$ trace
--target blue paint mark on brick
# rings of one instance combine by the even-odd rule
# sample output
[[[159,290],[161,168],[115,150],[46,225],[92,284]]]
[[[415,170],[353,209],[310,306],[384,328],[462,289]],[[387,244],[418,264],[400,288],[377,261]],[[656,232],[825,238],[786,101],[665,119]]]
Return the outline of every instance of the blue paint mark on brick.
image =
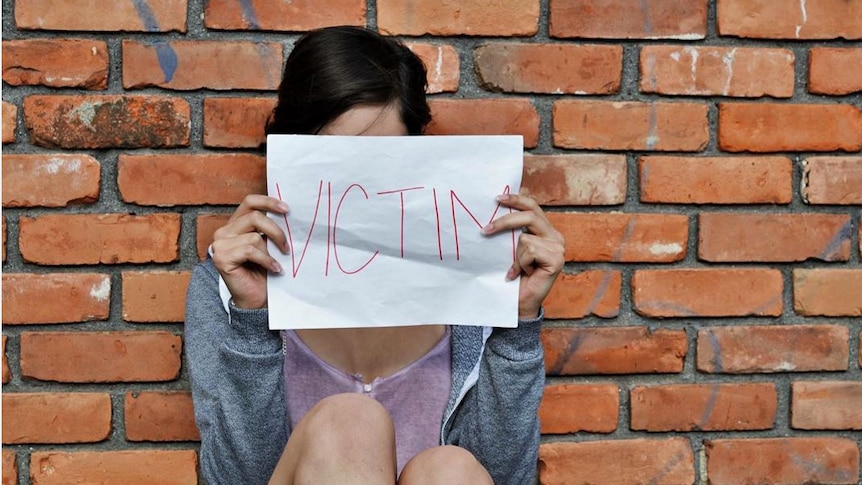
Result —
[[[151,32],[158,32],[160,29],[156,18],[152,10],[146,0],[133,0],[134,6],[140,19],[146,31]]]
[[[723,365],[721,352],[722,352],[721,346],[715,334],[711,331],[706,332],[707,339],[711,347],[712,347],[713,355],[711,362],[713,365],[713,371],[716,373],[723,373]]]
[[[172,46],[168,43],[160,43],[156,45],[156,52],[160,66],[164,75],[164,82],[167,83],[171,81],[174,75],[178,65],[178,58]]]
[[[240,0],[239,2],[243,11],[243,15],[249,23],[249,30],[260,30],[260,24],[257,18],[255,10],[251,0]]]
[[[649,6],[647,0],[640,0],[640,7],[643,15],[644,25],[644,31],[647,33],[651,33],[653,29],[649,13]]]
[[[848,220],[830,241],[819,256],[819,259],[827,261],[837,260],[840,255],[841,246],[850,242],[852,231],[852,220]]]
[[[697,425],[698,429],[702,429],[708,423],[711,416],[715,409],[716,404],[719,393],[719,384],[715,384],[711,387],[710,394],[707,399],[704,411],[698,424]]]

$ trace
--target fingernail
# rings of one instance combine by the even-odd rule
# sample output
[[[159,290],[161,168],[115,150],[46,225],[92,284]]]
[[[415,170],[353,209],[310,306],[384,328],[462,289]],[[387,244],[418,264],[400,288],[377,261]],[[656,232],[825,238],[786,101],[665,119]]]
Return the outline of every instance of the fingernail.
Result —
[[[275,260],[272,264],[272,271],[279,274],[282,273],[283,270],[281,265],[276,261]]]
[[[506,275],[506,280],[509,281],[514,280],[516,276],[515,269],[510,267]]]
[[[498,195],[496,198],[496,200],[501,202],[508,201],[510,198],[511,197],[507,194],[501,194],[503,195]]]
[[[494,225],[493,223],[489,223],[489,224],[483,227],[481,231],[484,234],[488,234],[492,233],[494,229]]]
[[[287,212],[289,209],[289,208],[285,203],[281,202],[280,201],[277,205],[277,208],[283,212]]]

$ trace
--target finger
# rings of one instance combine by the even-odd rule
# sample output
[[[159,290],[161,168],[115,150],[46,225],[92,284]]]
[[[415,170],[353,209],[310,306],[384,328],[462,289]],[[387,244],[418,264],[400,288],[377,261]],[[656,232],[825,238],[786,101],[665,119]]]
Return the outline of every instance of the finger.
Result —
[[[517,194],[502,194],[497,197],[497,200],[501,205],[522,211],[528,211],[533,212],[542,217],[544,217],[544,212],[538,203],[530,197]]]
[[[248,263],[253,263],[275,273],[281,273],[283,269],[276,259],[269,254],[264,238],[260,233],[250,232],[235,237],[218,240],[213,242],[213,262],[220,271],[229,274],[239,267]]]
[[[542,269],[551,274],[559,273],[563,267],[564,261],[563,255],[564,247],[557,242],[529,234],[522,234],[519,238],[518,248],[516,252],[516,258],[510,271],[514,271],[516,276],[521,272],[530,277],[536,269]]]
[[[253,211],[237,219],[230,222],[217,230],[214,234],[214,240],[234,237],[248,233],[261,233],[271,240],[285,253],[289,250],[284,232],[274,221],[261,212],[257,211]]]
[[[562,235],[558,233],[546,218],[537,216],[533,211],[521,211],[504,215],[494,220],[483,228],[483,233],[488,235],[509,230],[524,230],[529,233],[542,237],[546,237],[555,240],[561,240]]]
[[[247,214],[257,211],[270,212],[282,214],[287,213],[289,208],[286,203],[276,198],[260,194],[248,194],[243,200],[231,216],[231,220],[237,219]]]

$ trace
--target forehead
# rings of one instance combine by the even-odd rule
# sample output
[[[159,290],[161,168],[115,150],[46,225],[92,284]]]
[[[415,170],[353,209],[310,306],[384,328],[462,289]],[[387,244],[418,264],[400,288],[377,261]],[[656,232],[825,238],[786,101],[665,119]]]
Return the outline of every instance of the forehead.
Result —
[[[324,135],[330,135],[353,136],[357,135],[376,136],[398,136],[407,135],[407,130],[401,118],[400,113],[395,104],[383,105],[361,105],[353,107],[323,127],[319,134]]]

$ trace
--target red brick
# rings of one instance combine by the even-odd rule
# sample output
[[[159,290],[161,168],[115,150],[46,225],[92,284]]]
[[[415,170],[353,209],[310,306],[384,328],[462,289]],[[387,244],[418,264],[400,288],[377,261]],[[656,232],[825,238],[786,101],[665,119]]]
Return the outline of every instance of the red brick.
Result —
[[[612,318],[618,316],[620,304],[622,280],[620,271],[587,270],[575,274],[561,273],[544,302],[545,318],[582,318],[587,316],[594,315],[604,318]]]
[[[530,99],[524,98],[486,98],[482,99],[434,99],[429,102],[433,118],[426,131],[430,135],[523,135],[525,148],[534,148],[538,142],[540,118]]]
[[[796,429],[862,430],[862,382],[830,381],[826,382],[792,382],[791,387],[792,391],[791,426]]]
[[[219,205],[238,205],[248,193],[266,193],[266,159],[262,156],[251,154],[186,154],[168,155],[164,154],[146,155],[121,154],[119,158],[118,171],[118,186],[123,200],[129,203],[160,206],[214,204]]]
[[[610,433],[616,430],[619,413],[619,390],[616,384],[564,384],[546,386],[539,409],[539,416],[542,434],[568,434],[582,431],[596,433]]]
[[[102,90],[107,88],[108,66],[108,57],[107,44],[102,41],[83,39],[49,39],[34,39],[3,41],[2,65],[3,81],[13,86],[28,85],[41,85],[56,88],[72,87],[85,89]]]
[[[73,149],[168,147],[188,146],[190,137],[190,107],[187,101],[176,97],[156,96],[92,95],[88,96],[32,95],[24,99],[24,112],[25,122],[33,143],[40,146]]]
[[[2,395],[3,407],[3,444],[64,443],[89,443],[102,441],[110,437],[112,412],[110,395],[106,393],[7,393]]]
[[[862,316],[862,269],[800,269],[793,269],[793,278],[794,308],[797,314],[808,316],[850,316],[855,317]]]
[[[684,215],[660,214],[639,214],[612,212],[590,213],[573,213],[549,212],[547,217],[566,238],[565,261],[652,262],[675,262],[685,258],[688,234],[688,217]]]
[[[640,91],[670,95],[687,95],[753,97],[769,96],[787,99],[793,95],[795,54],[790,49],[760,48],[673,46],[644,46],[640,53]]]
[[[406,44],[423,62],[427,71],[427,93],[457,92],[460,81],[460,63],[458,51],[450,44],[408,43]]]
[[[126,437],[127,441],[195,441],[200,439],[194,419],[192,399],[190,393],[186,391],[168,391],[164,392],[155,391],[151,392],[126,392],[124,408]]]
[[[200,260],[206,259],[208,247],[213,242],[213,235],[215,231],[226,224],[230,217],[230,214],[202,214],[197,216],[196,225],[196,239],[197,253]]]
[[[19,222],[20,228],[19,243],[24,261],[47,265],[78,264],[103,264],[165,262],[177,261],[179,254],[178,244],[180,227],[179,214],[166,214],[138,215],[122,214],[75,214],[47,215],[35,217],[20,217]]]
[[[613,485],[658,483],[665,484],[692,484],[695,480],[694,454],[687,438],[680,437],[665,439],[641,439],[583,442],[562,442],[541,444],[539,448],[539,482],[543,485],[599,484]]]
[[[862,157],[808,157],[803,160],[802,196],[808,204],[824,204],[857,205],[862,204]]]
[[[826,0],[815,2],[807,2],[796,0],[719,0],[717,12],[718,35],[770,39],[862,39],[862,22],[857,21],[862,17],[862,6],[857,2],[850,2],[842,0]]]
[[[149,271],[145,272],[122,272],[122,288],[123,320],[130,322],[184,322],[185,297],[190,277],[190,273],[186,271]]]
[[[14,451],[2,450],[2,485],[18,485],[18,478],[17,455]]]
[[[835,48],[815,47],[809,51],[808,88],[809,92],[830,95],[844,95],[862,91],[862,48]]]
[[[3,287],[2,298],[3,308],[2,321],[4,325],[84,322],[94,320],[107,320],[109,316],[111,285],[110,276],[106,274],[90,273],[18,274],[5,272],[2,277]]]
[[[407,0],[377,0],[377,24],[380,31],[387,34],[420,36],[427,34],[439,36],[454,35],[485,36],[528,36],[537,33],[540,10],[539,0],[481,0],[470,2],[451,2],[444,0],[430,0],[418,3]]]
[[[845,484],[856,484],[859,477],[859,449],[853,440],[844,438],[818,437],[800,438],[726,439],[705,441],[708,482],[715,485],[748,483],[784,485],[800,485],[814,483]]]
[[[240,89],[257,90],[276,90],[280,82],[284,55],[282,44],[273,42],[184,40],[154,44],[125,40],[122,45],[123,53],[123,86],[127,89],[154,87],[179,90],[211,89],[218,90]],[[164,60],[168,55],[171,60],[170,64]]]
[[[652,203],[704,204],[789,204],[792,199],[793,162],[787,157],[703,157],[646,156],[639,158],[640,201]]]
[[[82,383],[169,381],[179,377],[180,367],[181,337],[168,332],[156,331],[149,332],[135,331],[131,332],[22,332],[21,337],[21,376],[47,381]]]
[[[653,0],[646,2],[635,0],[605,0],[598,4],[590,0],[550,0],[550,36],[555,37],[628,39],[677,39],[692,40],[704,38],[707,32],[707,20],[708,4],[707,0]]]
[[[227,30],[262,30],[285,31],[305,31],[328,26],[347,25],[364,26],[366,22],[366,0],[293,0],[289,2],[275,2],[264,0],[255,0],[240,2],[233,0],[211,0],[207,2],[204,16],[205,26],[210,29]]]
[[[10,382],[12,378],[11,370],[9,366],[6,351],[7,336],[3,335],[2,338],[2,383],[6,384]]]
[[[520,193],[534,198],[538,203],[546,206],[569,205],[619,205],[625,202],[627,183],[626,179],[627,175],[626,160],[624,155],[606,154],[581,154],[577,155],[524,155],[524,176]]]
[[[30,466],[30,475],[33,485],[64,485],[74,483],[108,483],[146,485],[194,485],[198,483],[196,451],[191,450],[154,450],[96,451],[64,452],[60,451],[40,451],[31,453]]]
[[[244,98],[208,98],[204,100],[203,142],[205,147],[232,148],[256,148],[265,142],[265,126],[276,105],[276,98]]]
[[[139,12],[135,2],[98,2],[74,0],[16,0],[14,9],[16,25],[19,29],[32,30],[89,31],[167,32],[171,31],[186,32],[187,0],[147,0],[146,7]]]
[[[719,107],[719,145],[722,150],[733,152],[747,151],[754,152],[808,151],[859,151],[862,147],[862,110],[855,106],[836,104],[827,104],[721,103]]]
[[[553,112],[553,142],[555,146],[565,148],[615,150],[698,151],[706,147],[709,140],[709,130],[706,105],[693,103],[633,102],[562,100],[554,103]]]
[[[777,393],[775,383],[731,384],[712,383],[714,384],[678,384],[634,387],[631,392],[631,429],[655,432],[682,431],[731,431],[772,429],[775,420],[777,404]]]
[[[752,373],[826,371],[847,370],[849,350],[847,328],[839,325],[784,325],[780,326],[743,326],[703,328],[698,331],[697,342],[697,367],[700,372],[737,374]]]
[[[624,327],[602,328],[579,327],[575,328],[550,327],[543,330],[542,339],[545,351],[547,375],[620,374],[670,373],[682,372],[687,349],[686,335],[684,330],[659,330],[651,331],[644,327]]]
[[[622,65],[622,46],[614,45],[527,44],[523,43],[493,43],[482,45],[474,51],[474,63],[481,85],[487,90],[500,92],[566,94],[606,94],[618,92],[620,88]]]
[[[99,200],[100,180],[100,164],[93,156],[81,154],[6,154],[2,159],[3,207],[63,207],[73,204],[88,204]]]
[[[18,109],[16,105],[10,102],[2,101],[2,143],[14,143],[16,139]]]
[[[850,255],[851,233],[851,220],[848,215],[807,213],[786,214],[764,213],[711,213],[699,213],[698,259],[711,262],[796,262],[811,259],[826,261],[848,261]]]
[[[713,317],[736,316],[780,316],[782,311],[783,278],[779,270],[752,268],[717,269],[685,268],[687,269],[636,270],[632,278],[632,285],[634,309],[640,315],[650,317]]]

